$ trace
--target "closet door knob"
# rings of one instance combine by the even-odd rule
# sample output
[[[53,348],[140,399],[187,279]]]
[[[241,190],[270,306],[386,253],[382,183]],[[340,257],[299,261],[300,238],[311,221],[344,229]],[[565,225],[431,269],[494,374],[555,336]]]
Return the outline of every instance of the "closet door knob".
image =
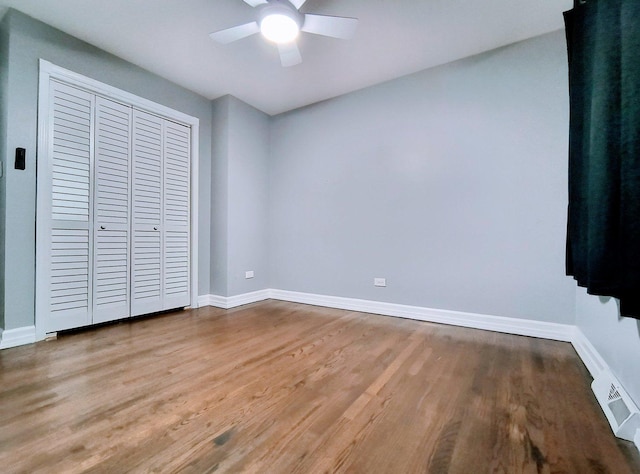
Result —
[[[100,228],[101,230],[105,230],[107,228],[105,226],[101,225]]]
[[[158,229],[158,227],[154,226],[153,229],[155,231],[159,230]]]

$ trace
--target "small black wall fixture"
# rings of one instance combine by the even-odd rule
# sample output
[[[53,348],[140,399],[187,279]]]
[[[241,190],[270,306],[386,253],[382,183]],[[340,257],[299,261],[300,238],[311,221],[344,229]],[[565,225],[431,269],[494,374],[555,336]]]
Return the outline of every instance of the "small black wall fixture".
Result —
[[[580,286],[585,286],[590,294],[619,298],[621,315],[640,319],[640,0],[575,0],[573,9],[565,13],[569,66],[570,121],[569,152],[569,194],[567,248],[567,274],[574,276]]]
[[[15,169],[20,170],[25,170],[26,168],[26,152],[25,148],[16,148],[15,155],[15,166],[14,164]]]

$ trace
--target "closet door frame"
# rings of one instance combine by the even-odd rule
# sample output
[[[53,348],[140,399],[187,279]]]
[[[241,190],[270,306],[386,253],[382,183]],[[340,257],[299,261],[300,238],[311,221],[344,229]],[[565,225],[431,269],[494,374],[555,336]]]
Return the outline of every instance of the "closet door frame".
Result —
[[[190,245],[191,249],[190,268],[190,293],[191,307],[198,308],[198,209],[199,119],[77,73],[55,65],[48,61],[39,59],[38,128],[36,223],[36,314],[35,318],[36,340],[42,340],[46,337],[49,308],[49,287],[51,213],[50,209],[51,177],[49,147],[52,140],[50,126],[50,84],[52,79],[103,97],[127,104],[137,109],[148,112],[185,125],[191,128],[190,185]]]

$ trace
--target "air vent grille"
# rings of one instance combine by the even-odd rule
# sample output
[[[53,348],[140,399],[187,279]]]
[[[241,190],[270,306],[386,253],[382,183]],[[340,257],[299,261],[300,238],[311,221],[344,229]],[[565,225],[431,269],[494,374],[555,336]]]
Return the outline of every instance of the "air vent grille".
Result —
[[[613,431],[616,436],[629,441],[634,441],[636,430],[640,429],[640,412],[634,402],[610,371],[606,370],[597,375],[592,384],[592,389]]]
[[[617,400],[621,398],[621,396],[619,392],[614,384],[611,384],[608,397],[608,400],[611,401]]]

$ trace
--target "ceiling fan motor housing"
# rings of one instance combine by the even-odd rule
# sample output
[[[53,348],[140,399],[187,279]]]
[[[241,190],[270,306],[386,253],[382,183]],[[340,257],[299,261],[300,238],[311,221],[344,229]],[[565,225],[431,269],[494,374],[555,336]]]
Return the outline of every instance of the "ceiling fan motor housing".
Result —
[[[295,21],[299,29],[302,28],[304,21],[304,15],[299,12],[288,0],[269,0],[269,2],[263,6],[261,8],[259,12],[259,19],[258,24],[262,25],[263,20],[267,17],[273,15],[283,15],[288,17]]]

